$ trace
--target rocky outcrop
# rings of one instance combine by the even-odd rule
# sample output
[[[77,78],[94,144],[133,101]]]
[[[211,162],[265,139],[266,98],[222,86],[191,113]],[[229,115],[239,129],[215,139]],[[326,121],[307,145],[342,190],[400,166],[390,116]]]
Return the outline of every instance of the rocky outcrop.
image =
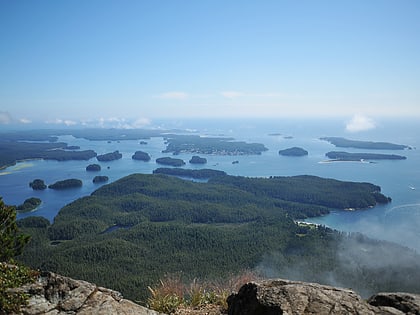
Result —
[[[27,306],[23,307],[20,314],[25,315],[39,315],[43,314],[54,315],[91,315],[95,314],[110,315],[118,314],[127,315],[158,315],[159,313],[148,309],[123,298],[119,292],[97,286],[86,281],[76,280],[49,272],[43,272],[35,283],[21,287],[16,291],[27,294],[30,296]]]
[[[277,280],[269,280],[256,283],[248,283],[241,288],[237,294],[231,295],[228,299],[228,315],[258,315],[262,314],[273,315],[288,314],[286,315],[323,314],[364,314],[368,315],[381,314],[420,314],[420,295],[400,293],[392,294],[379,294],[371,298],[368,303],[353,291],[324,285],[279,279]]]

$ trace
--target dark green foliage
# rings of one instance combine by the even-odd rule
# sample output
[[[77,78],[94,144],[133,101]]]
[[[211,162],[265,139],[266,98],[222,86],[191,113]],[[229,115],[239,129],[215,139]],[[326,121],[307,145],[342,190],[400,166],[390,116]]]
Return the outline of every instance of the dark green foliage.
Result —
[[[350,161],[371,160],[402,160],[407,159],[405,158],[407,157],[393,154],[389,154],[367,153],[352,153],[344,152],[332,151],[327,153],[326,152],[326,156],[331,159],[345,161]]]
[[[86,171],[99,171],[101,170],[101,166],[98,164],[91,164],[86,167]]]
[[[81,180],[77,179],[65,179],[67,180],[58,181],[55,183],[48,186],[48,188],[53,189],[59,190],[64,189],[81,187],[83,184]]]
[[[21,293],[9,291],[9,289],[16,288],[25,284],[35,281],[37,273],[24,266],[0,262],[0,314],[3,315],[14,314],[18,314],[21,306],[27,304],[27,296]]]
[[[47,219],[43,217],[38,217],[33,216],[17,221],[17,224],[19,228],[47,228],[50,224],[50,223]]]
[[[173,158],[169,157],[162,157],[156,159],[156,163],[166,165],[177,167],[180,167],[186,164],[185,163],[182,159]]]
[[[111,184],[102,186],[91,195],[75,201],[63,208],[56,217],[53,224],[23,220],[21,225],[33,238],[21,259],[32,267],[46,269],[86,280],[121,291],[128,298],[145,301],[148,286],[154,283],[166,273],[182,272],[186,278],[221,278],[245,269],[257,268],[269,258],[280,275],[285,275],[287,270],[304,262],[307,266],[305,280],[315,280],[331,270],[340,272],[336,252],[344,236],[325,227],[305,226],[295,223],[293,219],[324,213],[329,210],[321,203],[331,203],[336,194],[346,199],[346,204],[357,204],[373,191],[379,192],[379,187],[365,183],[349,183],[309,176],[262,179],[225,176],[215,178],[208,183],[196,183],[162,175],[145,175],[137,174],[125,177]],[[380,281],[376,278],[369,281],[373,285],[381,287]],[[303,202],[294,200],[300,195]],[[364,280],[360,273],[359,281]]]
[[[106,182],[110,179],[109,178],[108,176],[95,176],[93,180],[93,183],[101,183]]]
[[[279,154],[285,156],[304,156],[308,155],[308,151],[307,151],[302,148],[297,147],[294,147],[286,149],[282,150],[279,150]]]
[[[351,140],[339,137],[324,137],[319,139],[329,142],[338,147],[349,147],[363,149],[368,149],[391,150],[401,150],[409,148],[409,146],[396,144],[385,142],[360,141],[358,140]]]
[[[163,174],[181,177],[185,177],[199,179],[208,179],[215,176],[222,176],[227,174],[223,171],[210,169],[204,169],[196,170],[177,168],[158,168],[153,171],[154,174]]]
[[[43,190],[47,188],[47,187],[44,182],[44,181],[40,179],[37,179],[33,180],[33,181],[29,183],[29,186],[34,190]]]
[[[228,176],[210,178],[209,183],[229,185],[248,191],[260,196],[267,196],[285,201],[289,201],[338,209],[346,209],[350,208],[357,209],[367,208],[376,205],[378,199],[383,200],[388,199],[380,193],[380,187],[369,183],[361,183],[347,182],[330,179],[326,179],[314,176],[304,175],[299,176],[263,178],[252,178]]]
[[[189,163],[194,164],[205,164],[207,163],[207,159],[205,158],[203,158],[199,156],[192,156],[192,157],[189,161]]]
[[[23,204],[16,207],[16,210],[19,211],[25,212],[34,210],[35,209],[42,203],[41,199],[33,197],[25,200]]]
[[[98,161],[110,161],[117,160],[122,158],[122,155],[118,150],[113,152],[104,154],[103,155],[99,155],[96,157]]]
[[[132,159],[136,160],[149,161],[150,161],[151,158],[149,154],[145,152],[141,151],[136,151],[134,155],[133,154]]]
[[[23,248],[29,240],[29,235],[21,234],[16,223],[16,212],[15,208],[10,206],[6,206],[0,197],[0,262],[7,262],[16,256],[21,255]]]

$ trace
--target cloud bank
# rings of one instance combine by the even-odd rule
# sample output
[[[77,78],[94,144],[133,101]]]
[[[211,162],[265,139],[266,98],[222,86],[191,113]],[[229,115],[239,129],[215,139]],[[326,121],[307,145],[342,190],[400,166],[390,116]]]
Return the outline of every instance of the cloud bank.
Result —
[[[376,128],[376,123],[370,118],[366,116],[362,115],[354,115],[350,121],[346,124],[346,130],[349,132],[358,132],[370,130]]]

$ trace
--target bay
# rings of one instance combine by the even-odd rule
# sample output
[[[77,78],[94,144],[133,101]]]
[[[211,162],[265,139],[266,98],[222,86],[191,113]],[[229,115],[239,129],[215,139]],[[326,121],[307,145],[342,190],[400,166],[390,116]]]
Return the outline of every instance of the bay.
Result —
[[[311,218],[306,221],[329,226],[342,231],[361,232],[371,237],[395,242],[420,251],[420,152],[415,148],[420,147],[418,136],[419,132],[419,122],[415,120],[382,120],[376,123],[376,128],[358,133],[351,133],[345,130],[345,120],[329,119],[321,121],[295,120],[272,120],[263,121],[245,120],[208,120],[160,121],[155,124],[161,128],[175,128],[192,130],[203,136],[229,136],[241,141],[263,143],[269,150],[259,155],[235,156],[203,155],[209,161],[204,167],[222,170],[231,175],[259,177],[278,176],[289,176],[306,174],[351,181],[368,182],[381,186],[383,194],[392,197],[392,203],[370,209],[354,211],[340,211],[332,209],[332,213],[323,217]],[[20,205],[26,198],[37,197],[42,200],[41,206],[33,212],[18,214],[18,219],[33,215],[42,216],[52,221],[63,206],[81,197],[89,195],[103,184],[95,184],[91,181],[95,175],[107,175],[111,182],[133,173],[151,174],[159,165],[155,162],[155,158],[172,155],[161,153],[165,148],[164,138],[159,137],[148,140],[146,145],[140,144],[140,140],[114,141],[93,141],[75,138],[69,135],[60,137],[60,141],[79,146],[83,149],[92,149],[101,154],[119,150],[123,155],[122,159],[109,162],[98,162],[95,158],[88,161],[67,161],[63,162],[39,160],[23,161],[13,166],[0,171],[0,195],[7,204]],[[340,136],[355,140],[384,141],[412,146],[413,150],[395,151],[380,150],[374,152],[405,155],[408,159],[399,161],[379,161],[375,163],[345,162],[321,163],[326,160],[325,153],[329,151],[338,150],[350,152],[372,152],[372,151],[348,148],[340,149],[318,138],[326,136]],[[48,189],[41,191],[33,191],[29,186],[29,182],[37,178],[43,179],[47,185],[68,178],[77,178],[83,180],[83,187],[60,191]],[[294,146],[302,147],[308,151],[310,155],[303,157],[279,157],[278,150]],[[150,162],[132,160],[131,157],[137,149],[147,152],[153,157]],[[203,168],[187,162],[193,154],[181,154],[176,157],[183,159],[187,164],[184,168]],[[87,172],[85,167],[93,163],[101,164],[101,172]]]

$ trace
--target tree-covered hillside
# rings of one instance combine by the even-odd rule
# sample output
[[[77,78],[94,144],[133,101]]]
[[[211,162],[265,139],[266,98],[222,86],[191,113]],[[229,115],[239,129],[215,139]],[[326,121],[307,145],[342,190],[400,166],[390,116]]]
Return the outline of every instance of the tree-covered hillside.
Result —
[[[349,254],[355,262],[350,265],[358,267],[354,270],[342,267],[342,256],[337,255],[339,250],[347,247],[344,242],[356,238],[343,235],[327,228],[295,223],[294,219],[326,213],[331,205],[337,205],[336,199],[344,198],[343,208],[374,204],[380,195],[380,200],[387,200],[379,191],[379,187],[364,183],[349,183],[315,177],[301,176],[264,179],[224,176],[214,178],[208,183],[197,183],[163,175],[147,175],[135,174],[101,187],[90,196],[79,199],[63,208],[56,217],[53,224],[42,218],[26,218],[18,223],[25,232],[33,237],[20,260],[35,268],[46,269],[89,281],[121,291],[128,298],[144,301],[147,294],[147,286],[153,284],[166,273],[181,273],[184,278],[220,278],[247,269],[257,269],[273,277],[268,271],[276,270],[276,276],[289,276],[292,269],[299,265],[302,269],[292,277],[311,281],[328,282],[326,275],[355,289],[412,291],[420,288],[416,266],[419,256],[401,247],[392,245],[399,257],[406,257],[406,262],[399,261],[398,266],[388,266],[379,273],[370,272],[371,266],[366,264],[366,260],[387,252],[392,247],[387,243],[373,243],[369,240],[359,237],[356,253],[362,248],[368,249],[359,255]],[[388,281],[385,275],[397,272],[397,268],[409,279],[402,283]]]

